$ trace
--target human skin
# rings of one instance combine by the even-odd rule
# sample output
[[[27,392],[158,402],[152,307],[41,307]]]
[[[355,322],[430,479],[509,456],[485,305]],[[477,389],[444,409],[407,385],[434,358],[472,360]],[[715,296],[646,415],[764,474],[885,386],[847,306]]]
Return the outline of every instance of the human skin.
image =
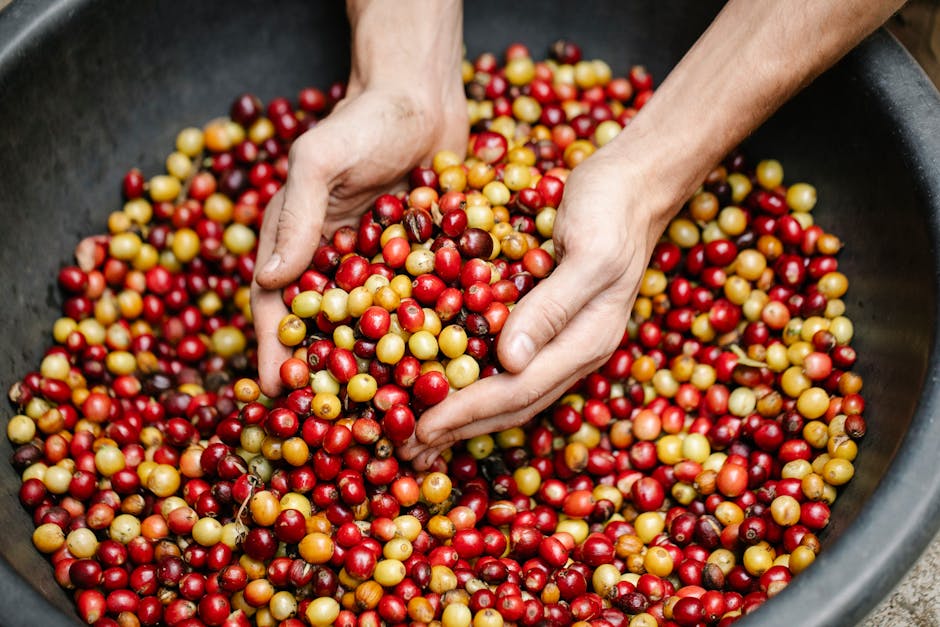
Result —
[[[504,372],[481,380],[452,395],[420,416],[415,438],[399,448],[398,454],[420,469],[427,468],[442,450],[460,440],[520,425],[550,404],[580,378],[603,363],[617,347],[649,257],[669,221],[715,165],[780,106],[887,19],[903,2],[896,0],[790,0],[775,2],[731,0],[627,127],[615,139],[597,151],[569,175],[553,229],[557,268],[514,307],[501,333],[496,351]],[[308,173],[304,156],[314,142],[305,135],[294,149],[284,206],[279,217],[287,233],[301,223],[310,236],[355,221],[365,205],[353,209],[339,196],[323,211],[324,180]],[[258,284],[273,291],[294,279],[307,267],[317,239],[282,241],[278,230],[276,243],[282,259],[303,247],[306,252],[294,262],[269,269],[275,229],[266,215],[259,248]],[[265,392],[278,392],[277,367],[288,354],[276,341],[275,293],[256,289],[253,301],[259,338],[261,382]],[[356,60],[358,41],[368,39],[366,15],[378,7],[364,2],[349,9],[354,33],[354,69],[368,62]],[[396,162],[396,149],[390,144],[374,144],[377,164]],[[429,145],[460,150],[466,134],[464,125],[461,133]],[[394,71],[400,59],[381,58],[375,71]],[[381,36],[398,38],[398,33],[386,27]],[[342,141],[328,148],[343,155]],[[268,208],[281,206],[283,199],[276,196]],[[336,113],[353,116],[346,106]]]
[[[403,179],[409,171],[444,148],[464,153],[469,129],[460,70],[462,58],[462,9],[459,0],[402,0],[394,2],[351,0],[346,4],[352,32],[352,65],[346,96],[328,117],[295,141],[291,149],[286,186],[267,205],[260,234],[255,277],[251,292],[251,305],[258,339],[260,386],[271,397],[282,391],[278,367],[292,352],[277,340],[277,324],[288,312],[281,299],[280,290],[307,270],[322,235],[330,235],[343,225],[357,225],[360,217],[378,195],[404,188]]]

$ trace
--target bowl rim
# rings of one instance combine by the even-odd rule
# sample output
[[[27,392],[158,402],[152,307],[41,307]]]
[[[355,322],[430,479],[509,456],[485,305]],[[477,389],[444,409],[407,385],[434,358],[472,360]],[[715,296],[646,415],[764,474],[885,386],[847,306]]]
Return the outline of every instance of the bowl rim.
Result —
[[[768,601],[768,610],[745,618],[741,625],[763,625],[784,627],[794,625],[856,625],[898,585],[940,529],[940,482],[936,478],[937,444],[940,440],[940,422],[934,418],[940,411],[940,380],[935,373],[940,369],[940,339],[934,326],[922,392],[908,428],[882,477],[849,526],[815,560],[826,568],[812,568],[801,574],[778,596]],[[940,294],[940,258],[937,251],[940,238],[940,178],[936,169],[940,161],[940,94],[919,65],[894,36],[882,27],[840,61],[875,96],[874,101],[894,132],[905,167],[911,172],[916,194],[923,207],[934,268],[934,292]],[[940,320],[940,300],[932,312],[934,321]]]

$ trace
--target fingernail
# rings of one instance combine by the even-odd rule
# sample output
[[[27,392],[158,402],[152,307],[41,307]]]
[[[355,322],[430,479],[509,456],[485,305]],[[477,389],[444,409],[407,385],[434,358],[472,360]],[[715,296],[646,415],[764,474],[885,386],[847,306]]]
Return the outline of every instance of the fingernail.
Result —
[[[524,364],[528,364],[535,352],[535,346],[533,340],[525,333],[518,333],[512,340],[510,346],[510,354]]]
[[[271,273],[277,270],[280,265],[282,260],[279,254],[275,253],[269,259],[262,269],[262,273]]]

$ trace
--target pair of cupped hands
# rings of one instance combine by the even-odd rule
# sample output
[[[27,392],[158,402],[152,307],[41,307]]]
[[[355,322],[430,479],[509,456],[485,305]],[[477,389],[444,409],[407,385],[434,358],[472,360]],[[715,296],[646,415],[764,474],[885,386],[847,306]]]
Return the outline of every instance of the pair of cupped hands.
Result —
[[[632,177],[615,150],[600,149],[569,175],[553,231],[557,268],[514,306],[497,341],[497,355],[503,371],[453,393],[419,417],[415,436],[397,451],[421,470],[429,467],[442,450],[461,440],[521,425],[564,393],[574,382],[606,361],[621,340],[639,281],[662,228],[646,211],[630,209],[647,204],[653,197],[642,181]],[[377,195],[402,189],[408,172],[444,148],[465,154],[468,131],[465,97],[460,83],[422,93],[413,89],[361,86],[351,81],[346,96],[329,116],[296,140],[291,150],[287,183],[271,200],[264,215],[251,300],[258,340],[261,389],[269,396],[282,392],[278,367],[292,352],[277,340],[277,326],[287,311],[279,291],[308,268],[319,241],[344,225],[357,225],[362,213],[369,210]]]

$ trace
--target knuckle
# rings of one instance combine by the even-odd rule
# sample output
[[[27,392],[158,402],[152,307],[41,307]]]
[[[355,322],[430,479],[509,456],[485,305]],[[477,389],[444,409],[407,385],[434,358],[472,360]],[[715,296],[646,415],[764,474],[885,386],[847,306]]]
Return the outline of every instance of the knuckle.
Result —
[[[300,213],[294,204],[285,203],[278,215],[279,225],[290,224],[300,218]]]
[[[433,424],[426,422],[427,418],[423,418],[419,420],[414,434],[420,443],[427,444],[434,433]]]
[[[277,243],[283,243],[284,240],[290,237],[304,218],[304,217],[294,204],[285,203],[278,215],[277,232],[278,236]]]
[[[397,448],[396,452],[397,456],[404,460],[409,461],[413,459],[416,455],[417,449],[410,446],[405,445]]]
[[[605,363],[607,358],[603,351],[596,351],[587,357],[575,370],[579,378],[585,376]]]
[[[269,199],[264,216],[265,218],[269,215],[275,215],[278,213],[284,202],[285,190],[283,186]]]
[[[440,414],[436,413],[432,416],[426,415],[421,416],[417,423],[415,434],[417,441],[426,446],[439,441],[446,436],[454,432],[442,418]]]
[[[288,155],[289,164],[292,168],[296,164],[301,163],[311,158],[315,153],[313,149],[313,136],[309,133],[305,133],[296,139],[291,146]]]
[[[325,171],[329,164],[328,155],[319,147],[317,138],[312,131],[317,129],[312,129],[311,131],[303,134],[294,141],[288,153],[288,168],[290,177],[308,180]]]
[[[532,375],[526,371],[518,376],[512,394],[501,408],[500,417],[501,422],[507,423],[504,428],[512,426],[509,422],[522,420],[532,413],[532,408],[536,408],[545,403],[547,396],[550,392],[552,382],[539,376]],[[519,417],[520,412],[526,416]]]
[[[608,287],[614,284],[623,274],[623,270],[618,264],[610,263],[605,264],[600,264],[594,268],[594,272],[599,280],[600,284]]]
[[[500,428],[502,430],[524,423],[537,413],[550,404],[554,397],[551,392],[551,386],[541,385],[522,386],[522,391],[513,399],[511,408],[507,408],[506,418]]]
[[[592,276],[597,284],[607,287],[616,281],[623,273],[623,266],[626,260],[630,258],[629,242],[622,242],[619,237],[612,242],[606,242],[594,249],[589,255],[587,251],[579,250],[576,263],[585,276]]]
[[[547,331],[546,335],[543,339],[547,340],[558,334],[567,326],[569,319],[569,314],[565,305],[558,301],[556,297],[551,295],[546,295],[539,304],[540,306],[533,312],[535,315],[534,328],[539,329],[543,329]]]
[[[606,360],[618,346],[622,333],[611,332],[608,336],[600,339],[600,341],[591,344],[590,348],[587,354],[586,364],[593,364],[597,362]]]
[[[300,168],[308,158],[309,149],[307,147],[310,141],[305,141],[306,136],[302,136],[297,138],[290,148],[288,154],[288,168],[291,173]]]
[[[476,434],[473,430],[473,424],[472,423],[453,430],[447,430],[440,434],[432,441],[428,442],[429,447],[436,449],[440,449],[448,447],[457,442],[474,437]]]
[[[592,336],[591,341],[579,343],[582,349],[576,354],[575,369],[584,374],[596,367],[603,364],[620,344],[626,327],[617,325],[614,321],[612,325],[610,320],[600,320],[594,327],[601,330]]]
[[[526,387],[520,397],[520,410],[537,404],[542,399],[545,394],[544,390],[537,387]]]

